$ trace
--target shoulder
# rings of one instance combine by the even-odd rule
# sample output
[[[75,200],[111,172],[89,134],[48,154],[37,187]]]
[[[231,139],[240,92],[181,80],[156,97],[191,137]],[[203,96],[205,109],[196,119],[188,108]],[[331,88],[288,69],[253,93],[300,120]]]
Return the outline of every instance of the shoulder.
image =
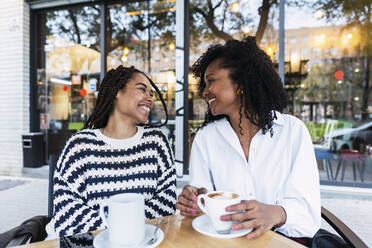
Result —
[[[216,138],[221,133],[217,130],[221,129],[220,130],[224,128],[228,122],[226,118],[221,119],[217,120],[207,124],[206,126],[199,128],[199,129],[194,139],[194,141],[199,142],[207,141],[207,139]]]
[[[104,142],[98,137],[97,133],[98,129],[84,129],[74,134],[68,139],[64,148],[65,152],[71,149],[76,147],[80,147],[84,146],[88,144],[95,145],[104,145]]]
[[[308,133],[308,130],[306,126],[303,121],[296,117],[292,115],[287,114],[283,114],[277,113],[278,118],[277,121],[282,124],[287,131],[292,134],[294,134],[293,136],[301,135],[305,133]]]
[[[155,127],[139,127],[143,129],[142,140],[141,142],[149,143],[153,144],[157,144],[161,146],[165,146],[169,147],[169,142],[167,137],[164,133],[161,128]]]

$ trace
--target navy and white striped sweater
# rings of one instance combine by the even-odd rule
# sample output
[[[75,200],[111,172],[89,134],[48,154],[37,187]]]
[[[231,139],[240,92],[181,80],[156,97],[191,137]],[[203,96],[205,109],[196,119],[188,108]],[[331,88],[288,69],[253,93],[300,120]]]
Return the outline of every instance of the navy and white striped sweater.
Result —
[[[172,152],[166,137],[159,128],[138,127],[137,133],[132,138],[121,140],[108,138],[101,133],[99,129],[83,130],[73,135],[68,141],[58,161],[54,176],[54,215],[46,230],[50,236],[63,236],[105,228],[99,215],[99,205],[107,200],[112,195],[129,192],[143,194],[145,198],[145,214],[147,219],[155,218],[174,214],[176,199],[176,176]]]

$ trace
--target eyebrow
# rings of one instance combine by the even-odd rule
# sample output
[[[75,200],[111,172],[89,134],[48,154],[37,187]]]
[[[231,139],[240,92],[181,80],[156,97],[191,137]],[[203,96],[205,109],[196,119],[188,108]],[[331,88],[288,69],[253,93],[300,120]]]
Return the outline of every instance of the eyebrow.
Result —
[[[215,74],[213,73],[210,73],[204,77],[207,78]]]
[[[137,85],[135,86],[139,85],[144,87],[147,88],[147,85],[145,83],[139,82],[135,84]]]

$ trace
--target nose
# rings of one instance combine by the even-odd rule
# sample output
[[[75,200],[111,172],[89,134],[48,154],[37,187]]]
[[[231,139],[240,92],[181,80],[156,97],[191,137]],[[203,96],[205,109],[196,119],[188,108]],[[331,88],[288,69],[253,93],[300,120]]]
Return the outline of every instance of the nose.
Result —
[[[209,90],[206,84],[205,87],[203,91],[202,90],[202,95],[205,99],[206,97],[209,92]]]

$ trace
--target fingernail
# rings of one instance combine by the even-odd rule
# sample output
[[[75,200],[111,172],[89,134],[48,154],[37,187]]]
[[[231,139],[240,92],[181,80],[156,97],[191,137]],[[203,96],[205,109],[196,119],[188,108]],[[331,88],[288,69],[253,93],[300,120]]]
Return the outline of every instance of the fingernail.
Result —
[[[239,226],[237,225],[232,225],[232,229],[234,230],[238,230],[239,228]]]
[[[220,219],[222,220],[226,220],[226,217],[225,216],[221,216]]]
[[[227,206],[226,211],[230,211],[231,209],[232,208],[228,207]]]

